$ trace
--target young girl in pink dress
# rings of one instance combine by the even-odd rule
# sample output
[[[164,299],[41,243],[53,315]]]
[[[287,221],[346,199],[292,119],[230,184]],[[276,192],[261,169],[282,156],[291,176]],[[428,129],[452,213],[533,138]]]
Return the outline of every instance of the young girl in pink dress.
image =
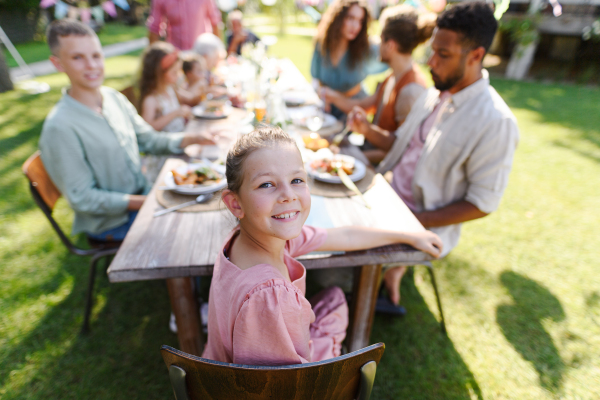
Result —
[[[230,211],[239,221],[239,225],[229,234],[215,263],[209,299],[208,338],[203,357],[224,362],[255,365],[285,365],[318,361],[339,356],[348,323],[348,308],[342,291],[338,288],[329,288],[318,294],[309,302],[305,297],[306,269],[294,257],[314,251],[360,250],[395,243],[406,243],[437,257],[441,253],[442,241],[433,232],[407,233],[363,227],[349,227],[326,229],[303,226],[310,210],[311,200],[307,179],[300,153],[293,139],[277,127],[264,127],[239,138],[227,157],[226,171],[228,187],[222,194],[222,200]]]

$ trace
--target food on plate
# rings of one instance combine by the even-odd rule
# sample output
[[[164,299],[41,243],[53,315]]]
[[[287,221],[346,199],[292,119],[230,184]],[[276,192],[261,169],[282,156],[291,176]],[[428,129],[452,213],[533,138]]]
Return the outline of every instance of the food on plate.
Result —
[[[352,175],[354,172],[354,162],[343,158],[335,157],[333,158],[328,158],[320,159],[313,161],[310,165],[313,170],[319,173],[328,173],[333,176],[338,176],[338,171],[340,168],[348,175]]]
[[[303,136],[302,138],[306,148],[313,151],[316,151],[323,148],[327,148],[329,146],[329,142],[325,139],[321,138],[321,136],[317,133],[312,133],[309,135]]]
[[[190,170],[185,174],[178,173],[177,170],[172,170],[174,181],[176,185],[205,185],[214,184],[220,182],[223,177],[220,173],[208,166],[202,166],[192,170]]]

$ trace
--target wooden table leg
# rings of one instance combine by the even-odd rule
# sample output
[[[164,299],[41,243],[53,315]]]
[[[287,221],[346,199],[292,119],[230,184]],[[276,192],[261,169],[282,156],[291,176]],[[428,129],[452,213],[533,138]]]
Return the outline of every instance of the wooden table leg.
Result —
[[[204,339],[200,324],[198,304],[194,295],[192,285],[192,278],[188,277],[186,278],[175,278],[166,280],[172,309],[176,319],[178,331],[177,335],[179,340],[180,350],[200,357],[203,350],[204,344]]]
[[[354,279],[354,289],[352,295],[350,314],[349,334],[346,340],[347,345],[350,352],[358,350],[365,347],[369,344],[369,339],[373,323],[379,280],[382,269],[382,265],[370,265],[356,268]]]

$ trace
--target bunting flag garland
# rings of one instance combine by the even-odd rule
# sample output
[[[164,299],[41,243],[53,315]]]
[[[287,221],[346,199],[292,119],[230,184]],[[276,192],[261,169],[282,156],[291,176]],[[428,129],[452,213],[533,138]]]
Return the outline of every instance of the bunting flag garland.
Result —
[[[40,7],[43,8],[47,8],[56,4],[56,0],[42,0],[40,4]]]
[[[117,15],[115,4],[111,1],[104,1],[106,2],[102,3],[102,7],[106,13],[110,15],[112,17],[116,17]]]
[[[89,8],[81,8],[80,10],[80,14],[81,20],[83,23],[87,23],[90,21],[91,17],[91,12]]]
[[[69,6],[61,1],[59,0],[58,1],[55,6],[55,11],[54,15],[56,19],[61,19],[68,15],[69,10]]]
[[[82,22],[88,23],[92,17],[100,24],[104,24],[104,12],[105,12],[112,17],[117,17],[116,5],[127,12],[131,8],[126,0],[105,0],[100,5],[90,8],[89,9],[87,1],[79,2],[86,6],[81,8],[74,6],[72,6],[60,0],[40,0],[40,8],[48,8],[55,5],[54,15],[56,19],[61,19],[67,17],[76,19],[80,18]]]
[[[92,15],[95,20],[101,25],[104,23],[104,11],[102,7],[103,6],[94,6],[96,7],[92,7],[91,12]]]
[[[112,4],[113,3],[121,8],[126,11],[128,11],[130,8],[128,3],[127,0],[112,0]]]

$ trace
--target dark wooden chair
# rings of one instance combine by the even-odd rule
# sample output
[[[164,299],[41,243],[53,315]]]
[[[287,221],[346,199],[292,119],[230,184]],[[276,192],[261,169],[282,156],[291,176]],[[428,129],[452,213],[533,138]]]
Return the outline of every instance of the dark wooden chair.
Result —
[[[176,400],[189,400],[204,399],[208,400],[227,399],[245,400],[272,399],[282,400],[287,399],[302,400],[307,399],[332,400],[369,399],[372,391],[377,366],[383,354],[385,346],[382,342],[354,352],[328,360],[310,363],[284,366],[255,366],[225,363],[194,356],[164,345],[161,349],[162,356],[169,370],[169,374]]]
[[[95,241],[89,238],[88,241],[92,248],[86,249],[75,246],[64,233],[52,215],[53,210],[57,200],[61,197],[61,193],[56,187],[50,178],[41,160],[40,152],[38,151],[27,159],[22,168],[23,172],[30,182],[30,189],[33,197],[36,203],[41,209],[50,222],[62,242],[72,254],[83,256],[92,256],[89,274],[86,305],[82,332],[89,332],[89,319],[93,303],[93,290],[95,278],[96,265],[100,259],[115,254],[121,242],[120,241],[110,242],[105,242]]]
[[[125,88],[120,91],[135,107],[139,111],[138,97],[136,89],[133,85]]]

